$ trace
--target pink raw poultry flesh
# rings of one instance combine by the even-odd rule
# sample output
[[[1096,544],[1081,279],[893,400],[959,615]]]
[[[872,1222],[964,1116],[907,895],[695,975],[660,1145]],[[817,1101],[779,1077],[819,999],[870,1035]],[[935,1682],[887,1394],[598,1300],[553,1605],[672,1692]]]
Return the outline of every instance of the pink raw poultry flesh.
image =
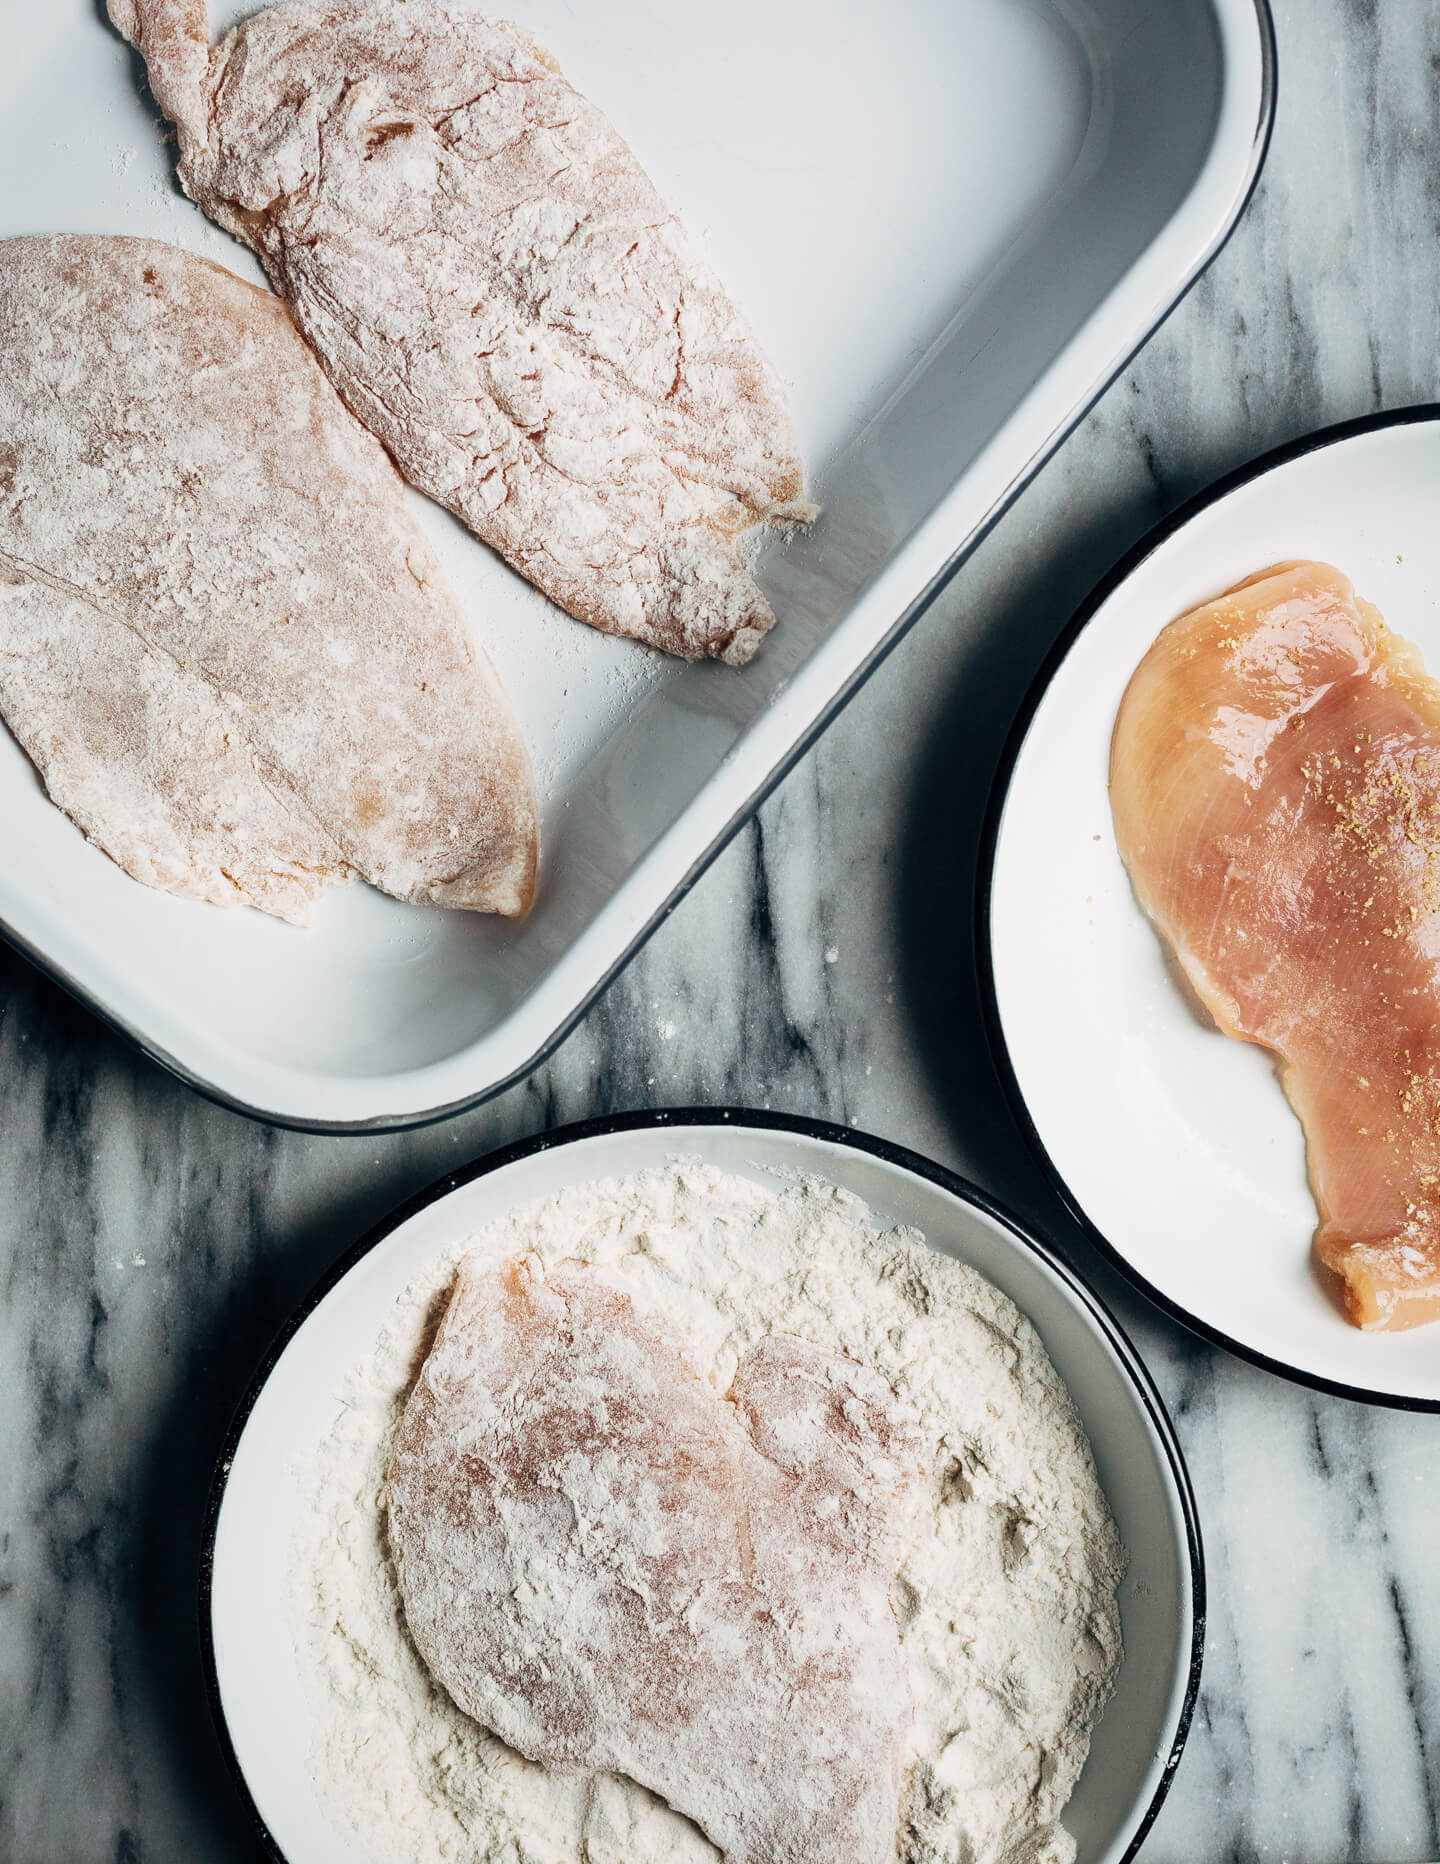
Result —
[[[1222,1031],[1275,1051],[1286,1091],[1303,1125],[1321,1222],[1314,1242],[1320,1262],[1337,1277],[1350,1320],[1365,1329],[1401,1329],[1440,1317],[1440,688],[1337,569],[1309,561],[1271,568],[1165,628],[1133,676],[1119,710],[1112,747],[1111,798],[1118,844],[1139,898]]]

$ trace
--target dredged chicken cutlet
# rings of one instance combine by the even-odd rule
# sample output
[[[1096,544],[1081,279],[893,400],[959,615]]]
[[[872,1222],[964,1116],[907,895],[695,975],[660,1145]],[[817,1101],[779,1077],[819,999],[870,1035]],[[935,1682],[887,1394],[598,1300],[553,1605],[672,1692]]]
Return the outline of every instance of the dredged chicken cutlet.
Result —
[[[322,889],[357,874],[399,898],[517,915],[531,902],[538,827],[527,758],[504,693],[468,634],[381,446],[342,406],[278,300],[215,265],[152,240],[60,236],[0,242],[0,710],[60,807],[133,878],[177,894],[303,920]]]
[[[154,96],[178,129],[180,180],[203,210],[255,250],[348,406],[380,438],[413,485],[445,505],[549,597],[584,622],[684,656],[748,661],[775,619],[747,561],[763,528],[812,518],[784,391],[738,311],[614,128],[521,30],[433,0],[288,0],[252,15],[210,50],[205,0],[107,0],[112,21],[145,57]]]

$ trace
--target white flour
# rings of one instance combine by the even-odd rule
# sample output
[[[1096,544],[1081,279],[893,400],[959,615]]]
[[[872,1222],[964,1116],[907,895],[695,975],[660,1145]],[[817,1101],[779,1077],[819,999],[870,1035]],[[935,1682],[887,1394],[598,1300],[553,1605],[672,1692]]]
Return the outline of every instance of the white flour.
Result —
[[[929,1249],[916,1231],[879,1232],[863,1203],[814,1179],[772,1189],[691,1162],[631,1178],[584,1185],[512,1212],[439,1258],[407,1290],[373,1356],[351,1376],[338,1422],[309,1471],[316,1500],[298,1535],[292,1588],[299,1643],[317,1718],[312,1764],[334,1820],[372,1858],[390,1864],[697,1864],[720,1856],[694,1827],[620,1776],[559,1777],[521,1759],[461,1712],[430,1680],[405,1631],[384,1537],[384,1478],[403,1403],[460,1256],[475,1251],[496,1259],[533,1252],[546,1266],[568,1258],[616,1265],[687,1334],[695,1363],[722,1393],[742,1352],[770,1331],[786,1331],[875,1367],[918,1414],[936,1450],[930,1488],[910,1532],[893,1593],[915,1708],[898,1852],[902,1864],[1069,1863],[1075,1847],[1059,1824],[1121,1655],[1115,1591],[1123,1559],[1082,1430],[1064,1388],[1027,1320],[978,1274]]]

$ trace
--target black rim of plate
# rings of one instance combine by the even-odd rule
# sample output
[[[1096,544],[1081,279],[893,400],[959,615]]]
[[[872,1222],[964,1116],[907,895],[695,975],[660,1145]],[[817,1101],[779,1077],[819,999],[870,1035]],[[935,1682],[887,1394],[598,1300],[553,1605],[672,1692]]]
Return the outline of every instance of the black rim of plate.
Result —
[[[218,1742],[257,1839],[276,1864],[300,1864],[281,1849],[254,1800],[231,1738],[221,1696],[213,1633],[212,1598],[214,1556],[219,1517],[233,1460],[255,1406],[275,1367],[306,1320],[359,1261],[416,1214],[462,1187],[540,1153],[589,1139],[651,1129],[729,1128],[785,1133],[862,1152],[929,1182],[992,1219],[1048,1268],[1090,1317],[1130,1383],[1162,1447],[1184,1523],[1191,1586],[1190,1643],[1183,1697],[1169,1752],[1155,1788],[1119,1864],[1130,1864],[1166,1798],[1186,1742],[1198,1697],[1206,1627],[1206,1584],[1203,1545],[1193,1486],[1168,1413],[1148,1369],[1117,1320],[1087,1282],[1003,1206],[966,1179],[901,1145],[823,1120],[724,1106],[659,1109],[593,1118],[506,1145],[448,1173],[401,1204],[341,1256],[299,1304],[270,1345],[239,1404],[220,1451],[206,1506],[198,1592],[199,1630],[207,1693]]]
[[[1266,1371],[1306,1387],[1349,1400],[1415,1412],[1440,1412],[1440,1400],[1386,1392],[1337,1381],[1274,1358],[1191,1313],[1141,1274],[1090,1218],[1050,1155],[1030,1111],[1008,1050],[996,991],[991,930],[994,873],[1005,804],[1014,772],[1039,706],[1061,666],[1093,617],[1141,564],[1195,518],[1233,492],[1275,470],[1315,452],[1386,429],[1440,422],[1440,401],[1362,416],[1329,426],[1272,449],[1227,474],[1177,508],[1139,540],[1092,590],[1055,641],[1030,687],[1006,741],[987,805],[977,867],[975,930],[983,1025],[1009,1107],[1052,1187],[1087,1238],[1150,1301],[1186,1329]]]

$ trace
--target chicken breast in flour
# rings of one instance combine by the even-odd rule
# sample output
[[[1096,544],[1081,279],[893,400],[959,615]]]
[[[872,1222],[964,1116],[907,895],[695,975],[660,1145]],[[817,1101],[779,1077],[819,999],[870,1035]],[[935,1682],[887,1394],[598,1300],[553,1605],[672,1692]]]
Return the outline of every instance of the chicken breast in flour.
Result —
[[[403,486],[377,442],[340,404],[278,300],[209,263],[153,241],[72,236],[0,242],[0,710],[61,808],[134,878],[177,894],[301,919],[323,887],[357,873],[397,897],[513,914],[525,910],[533,890],[537,824],[525,753],[498,682],[467,641],[463,620],[404,504]]]
[[[875,1370],[786,1334],[764,1336],[741,1357],[728,1397],[719,1395],[686,1359],[682,1334],[620,1278],[573,1260],[541,1274],[532,1258],[465,1268],[406,1408],[389,1476],[389,1522],[408,1627],[428,1665],[460,1705],[522,1754],[555,1769],[622,1772],[695,1821],[731,1864],[890,1864],[896,1853],[901,1761],[914,1715],[890,1593],[908,1501],[932,1452],[914,1415]]]
[[[298,0],[256,13],[210,50],[204,0],[107,0],[112,20],[145,57],[155,98],[179,128],[181,181],[201,208],[256,250],[349,407],[381,438],[412,483],[447,506],[546,594],[585,622],[687,656],[747,661],[775,619],[746,564],[757,526],[811,518],[784,393],[737,311],[614,129],[520,30],[432,0]]]

